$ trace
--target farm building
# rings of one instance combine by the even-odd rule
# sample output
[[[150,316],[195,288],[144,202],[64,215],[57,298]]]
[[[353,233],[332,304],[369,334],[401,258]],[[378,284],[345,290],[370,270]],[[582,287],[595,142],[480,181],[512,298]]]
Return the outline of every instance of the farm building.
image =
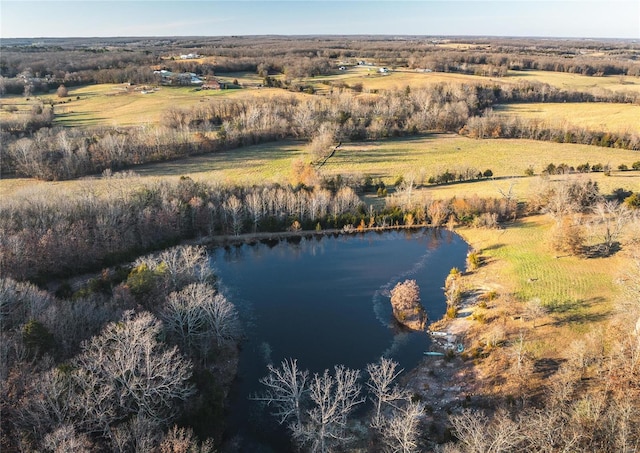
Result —
[[[210,89],[211,90],[218,90],[223,89],[225,88],[225,84],[220,82],[216,80],[208,80],[201,85],[201,89],[206,90]]]
[[[164,85],[199,85],[203,84],[203,80],[198,77],[195,73],[175,73],[170,71],[164,70],[157,70],[153,73],[160,75],[161,79],[161,83]]]

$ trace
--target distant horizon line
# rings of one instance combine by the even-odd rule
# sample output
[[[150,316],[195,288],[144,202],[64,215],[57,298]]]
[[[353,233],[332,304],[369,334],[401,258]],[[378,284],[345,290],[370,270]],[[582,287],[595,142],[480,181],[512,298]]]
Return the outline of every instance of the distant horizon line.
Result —
[[[250,37],[254,38],[265,37],[298,38],[306,37],[310,38],[315,37],[355,37],[420,38],[486,38],[519,39],[562,40],[590,40],[597,41],[608,40],[640,42],[640,37],[597,37],[575,36],[555,36],[533,35],[505,35],[471,34],[467,35],[457,34],[426,35],[416,34],[399,34],[395,33],[391,34],[383,33],[361,34],[313,33],[311,34],[236,34],[214,35],[133,35],[85,36],[22,36],[6,37],[0,36],[0,41],[5,40],[49,40],[72,39],[136,39],[201,38],[235,38]]]

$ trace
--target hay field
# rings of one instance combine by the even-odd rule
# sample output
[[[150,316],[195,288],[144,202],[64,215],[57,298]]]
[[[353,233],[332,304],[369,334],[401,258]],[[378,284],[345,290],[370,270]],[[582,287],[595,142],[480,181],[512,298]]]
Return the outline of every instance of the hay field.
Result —
[[[56,116],[55,123],[74,126],[89,125],[126,126],[146,124],[157,124],[161,119],[163,113],[171,107],[186,108],[191,108],[216,98],[224,97],[237,99],[247,97],[281,94],[281,90],[274,89],[246,90],[197,90],[192,87],[161,87],[143,94],[137,91],[131,92],[125,91],[122,86],[106,85],[96,85],[83,87],[69,91],[71,102],[56,106],[55,110]],[[76,96],[80,96],[80,100],[76,100]]]
[[[485,84],[497,79],[472,75],[449,73],[427,72],[421,72],[405,69],[396,69],[384,74],[378,72],[379,66],[347,66],[346,70],[332,75],[304,79],[304,83],[311,83],[319,92],[325,92],[328,88],[328,84],[342,82],[352,87],[361,83],[364,91],[389,90],[401,90],[409,86],[413,88],[425,88],[439,83],[468,84]]]
[[[347,66],[345,71],[341,71],[333,75],[310,78],[303,81],[313,84],[319,89],[323,89],[322,82],[343,82],[351,86],[361,82],[365,91],[379,90],[404,89],[407,85],[413,88],[421,88],[440,83],[465,84],[512,84],[537,82],[546,83],[557,88],[572,91],[581,91],[593,93],[601,93],[605,90],[620,92],[640,93],[640,77],[626,76],[612,76],[598,77],[567,73],[544,71],[509,71],[505,77],[490,77],[456,73],[424,72],[402,68],[392,69],[389,73],[383,74],[378,73],[379,66]]]
[[[32,97],[28,100],[21,96],[7,96],[2,98],[3,109],[0,111],[0,115],[14,115],[20,112],[28,113],[34,105],[51,100],[57,103],[54,108],[55,117],[54,124],[74,127],[91,126],[131,126],[160,123],[163,112],[172,107],[187,109],[197,106],[217,98],[241,99],[251,97],[268,97],[285,93],[291,96],[305,96],[301,93],[292,93],[273,88],[260,88],[217,90],[197,90],[193,87],[150,87],[144,90],[140,87],[135,89],[124,84],[99,84],[68,88],[68,96],[61,99],[55,93]],[[14,104],[19,111],[11,114],[6,108]],[[221,80],[232,81],[235,79],[230,77]]]
[[[542,120],[549,126],[553,127],[574,126],[596,131],[609,131],[619,133],[640,133],[640,105],[601,103],[531,103],[529,104],[510,104],[498,106],[493,110],[498,113],[525,118],[533,118]]]
[[[451,134],[433,134],[416,137],[344,144],[320,170],[323,175],[369,175],[375,179],[380,178],[390,186],[398,176],[413,175],[418,181],[443,172],[472,167],[482,171],[490,168],[496,177],[523,176],[526,169],[531,165],[538,174],[550,163],[558,164],[563,162],[574,166],[587,162],[608,164],[615,168],[622,162],[629,166],[640,158],[636,152],[631,151],[571,144],[561,144],[527,140],[476,140]],[[187,175],[197,178],[210,178],[221,182],[246,183],[252,184],[264,181],[285,183],[289,181],[293,162],[300,159],[308,163],[314,159],[307,151],[305,142],[291,140],[252,146],[165,163],[151,164],[138,167],[133,170],[145,176]],[[639,172],[613,172],[626,180],[635,180]]]
[[[493,140],[476,140],[452,134],[431,134],[422,136],[387,140],[344,144],[324,166],[323,171],[329,174],[360,173],[382,178],[387,183],[399,175],[418,174],[423,172],[427,176],[436,175],[445,171],[471,167],[481,170],[492,169],[494,177],[515,176],[522,176],[529,166],[533,167],[535,173],[539,173],[550,163],[559,164],[563,162],[571,166],[576,166],[586,162],[608,164],[615,168],[622,162],[629,166],[640,158],[637,152],[631,151],[572,144],[562,144],[528,140],[497,139]]]
[[[608,90],[616,92],[622,92],[626,91],[634,93],[640,93],[640,77],[628,76],[602,76],[604,77],[590,76],[560,72],[528,70],[524,71],[509,71],[506,77],[498,79],[500,80],[516,82],[520,81],[525,82],[538,82],[545,83],[558,88],[573,91],[599,92],[597,90]]]

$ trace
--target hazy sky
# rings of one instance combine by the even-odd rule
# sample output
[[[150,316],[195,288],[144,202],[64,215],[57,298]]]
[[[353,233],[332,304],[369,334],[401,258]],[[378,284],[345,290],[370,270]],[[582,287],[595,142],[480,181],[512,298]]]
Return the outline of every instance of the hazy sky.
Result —
[[[0,37],[179,36],[337,34],[432,35],[482,35],[501,36],[604,37],[640,39],[640,0],[409,0],[304,0],[290,1],[268,0],[201,1],[183,0],[95,1],[91,0],[57,1],[0,0]]]

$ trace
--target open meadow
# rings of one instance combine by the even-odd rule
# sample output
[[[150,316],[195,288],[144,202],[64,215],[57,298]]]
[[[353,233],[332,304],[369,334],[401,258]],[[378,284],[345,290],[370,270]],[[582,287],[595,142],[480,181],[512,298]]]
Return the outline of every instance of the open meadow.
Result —
[[[513,117],[530,118],[542,120],[546,126],[554,128],[575,127],[583,128],[600,132],[607,131],[618,133],[640,133],[640,105],[607,103],[529,103],[525,104],[511,104],[494,107],[495,112]]]
[[[68,88],[68,95],[60,99],[55,93],[26,98],[22,96],[6,96],[1,99],[0,117],[8,118],[14,115],[28,115],[34,107],[42,103],[53,102],[55,118],[52,125],[72,127],[84,127],[97,126],[120,127],[155,125],[161,122],[163,114],[171,108],[189,109],[221,97],[232,99],[252,99],[256,97],[266,97],[282,94],[282,90],[271,88],[262,88],[215,90],[199,90],[194,87],[144,86],[137,87],[124,84],[99,84]],[[302,94],[288,93],[292,96],[303,96]]]
[[[503,77],[475,75],[456,73],[445,73],[420,70],[412,70],[404,68],[387,68],[390,72],[382,73],[378,71],[385,66],[369,65],[358,65],[356,66],[345,66],[345,70],[333,73],[335,74],[302,79],[304,82],[313,84],[319,91],[327,90],[326,85],[334,84],[338,86],[345,84],[350,87],[361,84],[364,91],[404,89],[408,86],[412,88],[422,88],[442,83],[451,84],[479,84],[483,85],[502,84],[537,83],[544,83],[556,88],[569,91],[581,91],[593,94],[601,94],[606,91],[617,92],[640,93],[640,78],[632,76],[590,76],[561,72],[539,71],[533,70],[519,71],[509,70]]]
[[[331,159],[318,170],[321,176],[363,177],[368,176],[392,186],[398,177],[413,178],[416,184],[425,185],[429,178],[445,171],[463,171],[469,167],[479,171],[492,170],[494,178],[439,185],[429,185],[425,188],[433,198],[444,199],[474,195],[496,197],[510,188],[517,197],[523,200],[538,187],[539,176],[525,177],[525,170],[531,167],[538,176],[549,163],[577,166],[586,162],[608,164],[614,169],[608,177],[602,172],[551,177],[555,180],[567,178],[591,179],[598,182],[601,192],[607,194],[618,188],[640,192],[640,171],[616,171],[617,166],[624,163],[630,168],[632,163],[640,159],[639,153],[632,151],[573,144],[561,144],[529,140],[501,139],[476,140],[452,134],[430,134],[423,136],[366,142],[344,143]],[[188,176],[197,181],[219,184],[248,185],[270,183],[287,184],[292,182],[294,162],[310,163],[312,158],[304,141],[288,140],[257,145],[170,161],[130,167],[140,182],[163,179],[176,180],[181,176]],[[7,197],[23,194],[32,185],[46,191],[71,190],[77,186],[93,185],[100,193],[101,179],[88,177],[77,181],[45,182],[24,178],[9,178],[0,180],[0,195]]]

